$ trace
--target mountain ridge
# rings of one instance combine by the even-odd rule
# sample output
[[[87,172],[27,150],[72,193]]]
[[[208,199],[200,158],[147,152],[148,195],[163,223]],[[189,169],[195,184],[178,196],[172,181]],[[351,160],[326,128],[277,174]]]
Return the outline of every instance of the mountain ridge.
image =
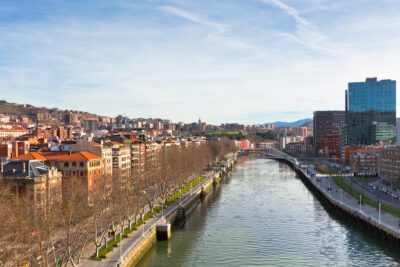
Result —
[[[296,127],[307,126],[314,121],[310,118],[304,118],[306,119],[302,119],[291,122],[277,121],[270,123],[266,123],[263,125],[273,125],[277,127]]]

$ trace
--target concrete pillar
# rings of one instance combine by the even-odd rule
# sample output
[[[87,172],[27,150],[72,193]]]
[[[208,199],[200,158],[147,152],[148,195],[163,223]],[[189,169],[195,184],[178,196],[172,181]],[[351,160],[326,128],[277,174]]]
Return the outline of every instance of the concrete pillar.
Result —
[[[164,224],[160,225],[157,225],[156,230],[157,241],[162,241],[169,240],[171,236],[171,224]]]

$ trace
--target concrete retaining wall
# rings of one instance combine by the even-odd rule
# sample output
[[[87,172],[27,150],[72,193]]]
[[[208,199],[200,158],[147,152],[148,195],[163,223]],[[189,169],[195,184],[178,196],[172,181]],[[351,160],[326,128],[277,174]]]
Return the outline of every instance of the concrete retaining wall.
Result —
[[[154,228],[149,232],[147,234],[142,240],[129,255],[126,261],[123,262],[122,266],[125,267],[135,266],[142,258],[152,247],[156,242],[157,240],[156,235],[156,231]]]
[[[122,265],[122,266],[126,267],[131,266],[135,266],[148,252],[157,241],[155,228],[152,228],[151,230],[141,242],[132,250],[127,258]],[[203,186],[203,197],[210,192],[215,188],[220,185],[222,179],[233,169],[233,165],[228,168],[227,173],[221,174],[217,173],[213,178],[208,180]],[[185,210],[187,215],[201,202],[202,195],[201,190],[194,192],[192,196],[182,204]],[[166,221],[171,223],[174,222],[177,210],[172,212],[165,217]]]
[[[300,170],[298,166],[295,166],[290,162],[283,159],[279,161],[287,164],[298,174],[302,181],[306,186],[318,199],[329,211],[353,224],[355,226],[361,228],[371,235],[384,241],[391,246],[397,249],[400,249],[400,239],[399,234],[394,232],[390,229],[388,229],[383,225],[371,220],[367,217],[345,206],[340,204],[340,202],[330,199],[326,194],[313,184],[304,172]]]

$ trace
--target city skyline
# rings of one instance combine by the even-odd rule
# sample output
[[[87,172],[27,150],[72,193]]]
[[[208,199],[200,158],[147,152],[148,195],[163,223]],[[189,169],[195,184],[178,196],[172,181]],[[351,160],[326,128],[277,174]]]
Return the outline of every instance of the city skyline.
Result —
[[[52,107],[81,110],[111,116],[125,114],[130,117],[164,117],[176,121],[196,121],[199,117],[210,123],[236,122],[248,124],[270,122],[279,120],[290,121],[311,117],[314,110],[344,110],[344,93],[348,82],[362,81],[367,77],[397,80],[397,63],[400,58],[395,48],[400,44],[398,32],[400,21],[396,13],[400,4],[394,1],[381,1],[377,3],[325,1],[253,0],[249,1],[204,1],[200,3],[192,1],[146,1],[139,3],[122,1],[58,2],[3,1],[0,7],[0,52],[4,55],[0,61],[0,86],[2,94],[7,101]]]

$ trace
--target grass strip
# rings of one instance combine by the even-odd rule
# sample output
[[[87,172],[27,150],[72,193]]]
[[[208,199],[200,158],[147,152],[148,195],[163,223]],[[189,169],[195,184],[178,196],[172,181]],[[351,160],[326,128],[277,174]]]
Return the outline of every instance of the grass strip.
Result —
[[[339,176],[335,176],[332,178],[335,184],[340,188],[341,188],[347,193],[357,199],[357,196],[362,195],[362,204],[367,204],[377,209],[379,208],[379,201],[375,199],[372,199],[353,187],[346,181]],[[383,203],[381,203],[381,210],[386,213],[390,214],[396,217],[400,218],[400,211],[399,209],[387,204]]]
[[[106,257],[106,255],[116,247],[118,247],[118,243],[120,243],[123,239],[127,238],[129,234],[136,230],[139,226],[143,224],[140,218],[137,223],[132,225],[131,229],[128,228],[124,229],[122,237],[118,235],[113,239],[107,242],[107,247],[102,247],[99,251],[99,257],[96,257],[96,255],[93,255],[89,258],[96,261],[100,261]],[[204,180],[204,177],[199,177],[187,184],[179,191],[172,196],[166,201],[165,205],[169,205],[175,201],[181,196],[185,195],[189,190],[193,188],[197,185]],[[161,210],[161,206],[154,207],[152,213],[151,211],[147,212],[144,216],[144,222],[150,219],[155,217]]]

